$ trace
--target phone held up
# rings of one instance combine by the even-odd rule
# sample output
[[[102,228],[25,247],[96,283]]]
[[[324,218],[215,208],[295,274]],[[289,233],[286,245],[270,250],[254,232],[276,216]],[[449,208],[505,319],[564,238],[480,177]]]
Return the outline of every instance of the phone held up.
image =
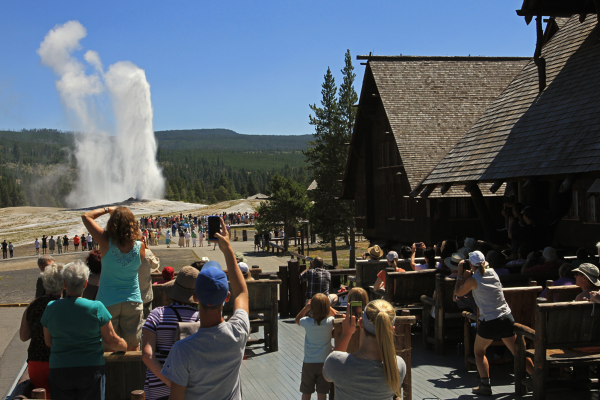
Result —
[[[217,242],[218,240],[215,234],[220,232],[221,225],[220,222],[220,218],[217,216],[209,216],[208,219],[208,241],[211,242]]]
[[[358,321],[362,316],[362,302],[360,301],[351,301],[350,304],[350,308],[351,316],[355,316],[356,320],[356,326],[359,326]]]

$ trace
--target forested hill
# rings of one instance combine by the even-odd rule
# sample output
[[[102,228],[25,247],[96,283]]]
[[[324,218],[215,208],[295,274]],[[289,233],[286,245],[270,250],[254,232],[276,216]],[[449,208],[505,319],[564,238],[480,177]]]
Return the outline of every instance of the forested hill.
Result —
[[[202,203],[208,203],[244,197],[265,191],[273,175],[280,174],[306,185],[310,182],[302,152],[305,148],[312,135],[292,136],[243,135],[227,129],[199,129],[197,130],[159,131],[155,133],[158,140],[157,158],[167,182],[166,199]],[[0,207],[28,205],[35,206],[66,206],[65,199],[77,178],[76,161],[71,157],[76,133],[64,132],[48,129],[18,131],[0,131]]]
[[[226,129],[195,129],[193,130],[180,130],[156,131],[155,135],[161,148],[168,149],[215,149],[238,150],[246,151],[251,150],[276,150],[285,151],[302,150],[306,149],[306,142],[312,139],[312,135],[250,135],[240,134],[234,131]]]

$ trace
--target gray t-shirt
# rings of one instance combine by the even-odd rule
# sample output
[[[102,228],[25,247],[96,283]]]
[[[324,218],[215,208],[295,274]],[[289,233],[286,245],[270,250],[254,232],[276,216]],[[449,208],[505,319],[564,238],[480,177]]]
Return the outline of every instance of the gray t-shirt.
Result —
[[[334,382],[335,388],[335,400],[390,400],[394,395],[393,391],[389,388],[386,382],[382,362],[373,360],[359,359],[345,352],[334,351],[329,356],[324,363],[323,374],[326,380]],[[396,356],[400,378],[401,385],[406,374],[406,366],[403,358]]]
[[[223,400],[240,400],[240,370],[247,340],[250,333],[250,324],[248,315],[244,309],[237,309],[229,320],[211,328],[200,328],[197,333],[174,344],[161,372],[165,376],[173,382],[186,388],[184,400],[200,399]]]

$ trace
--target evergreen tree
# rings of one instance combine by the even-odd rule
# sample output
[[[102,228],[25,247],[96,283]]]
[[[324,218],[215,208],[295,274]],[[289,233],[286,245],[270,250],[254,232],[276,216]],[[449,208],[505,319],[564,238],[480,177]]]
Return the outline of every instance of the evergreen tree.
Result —
[[[341,136],[343,143],[349,143],[351,139],[356,117],[357,109],[352,106],[358,102],[358,96],[354,88],[354,82],[356,77],[349,48],[345,55],[345,66],[341,71],[343,75],[343,81],[339,89],[339,106],[341,130]],[[347,225],[345,230],[349,233],[350,257],[350,261],[349,268],[355,268],[355,225],[354,212],[355,206],[353,200],[340,202],[340,214],[342,214],[342,219]],[[341,172],[340,179],[343,175],[347,156],[347,152],[344,154],[340,154],[340,161],[344,160],[338,167],[338,172]]]
[[[265,232],[276,229],[283,222],[285,235],[284,246],[284,252],[288,249],[288,237],[287,233],[290,227],[296,227],[300,225],[300,220],[306,217],[310,206],[310,203],[306,195],[306,188],[298,183],[292,180],[276,174],[271,181],[268,193],[270,197],[270,201],[262,201],[257,209],[259,216],[256,223],[256,228],[258,232]]]
[[[318,187],[309,194],[314,202],[310,218],[313,229],[321,238],[323,242],[331,243],[333,265],[337,267],[336,239],[341,233],[351,247],[350,267],[354,267],[354,207],[353,202],[342,202],[335,199],[340,195],[342,179],[347,157],[347,150],[345,143],[350,141],[357,111],[352,107],[359,99],[353,87],[355,76],[349,49],[345,55],[345,65],[342,71],[343,81],[339,89],[339,97],[335,99],[338,93],[333,76],[328,68],[322,88],[321,108],[314,105],[310,106],[315,115],[310,117],[310,124],[314,126],[313,141],[309,142],[310,148],[304,152],[309,168]]]
[[[341,140],[341,121],[338,103],[336,97],[337,91],[334,78],[328,67],[322,86],[322,94],[321,107],[317,107],[314,103],[310,107],[314,114],[309,116],[310,124],[314,126],[313,141],[308,142],[310,148],[304,152],[308,163],[308,167],[317,183],[317,189],[310,194],[315,203],[310,216],[310,220],[315,233],[321,236],[322,241],[331,243],[333,265],[337,267],[337,258],[336,239],[345,224],[339,218],[339,201],[335,200],[340,191],[338,168],[340,158],[338,154],[345,146]]]

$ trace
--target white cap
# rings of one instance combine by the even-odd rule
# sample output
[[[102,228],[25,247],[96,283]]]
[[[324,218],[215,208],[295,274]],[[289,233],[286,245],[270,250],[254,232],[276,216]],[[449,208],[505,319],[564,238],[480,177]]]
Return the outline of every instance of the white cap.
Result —
[[[203,262],[208,262],[210,261],[208,257],[202,257],[200,261]]]
[[[244,275],[248,274],[249,270],[249,268],[247,264],[243,262],[239,262],[238,265],[243,275]]]
[[[392,262],[394,259],[398,259],[399,258],[397,253],[394,251],[389,251],[386,257],[388,261]]]
[[[474,252],[469,253],[469,262],[473,265],[477,266],[485,264],[485,258],[482,252],[478,251],[474,251]]]

